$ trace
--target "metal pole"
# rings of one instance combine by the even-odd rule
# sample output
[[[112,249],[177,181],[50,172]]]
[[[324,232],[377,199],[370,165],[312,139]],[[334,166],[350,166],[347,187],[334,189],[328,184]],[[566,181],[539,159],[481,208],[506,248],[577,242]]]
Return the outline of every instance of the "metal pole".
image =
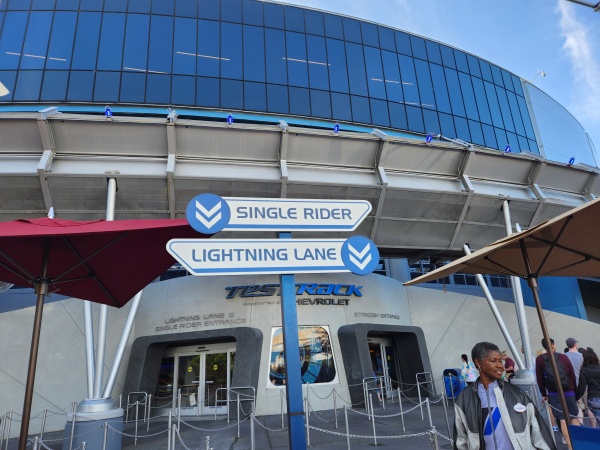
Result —
[[[434,426],[433,425],[430,408],[429,398],[426,398],[425,401],[428,413],[429,423],[430,426]]]
[[[307,446],[310,446],[310,439],[309,420],[309,414],[308,399],[306,398],[304,399],[305,405],[305,422],[306,432]]]
[[[86,300],[83,302],[84,314],[84,322],[85,338],[86,358],[87,380],[88,398],[92,398],[94,394],[94,375],[95,371],[94,362],[94,347],[93,324],[93,320],[92,303]]]
[[[7,415],[7,425],[5,429],[6,429],[6,439],[5,450],[8,450],[8,446],[10,437],[11,428],[13,411],[11,410]]]
[[[344,405],[345,422],[346,428],[346,434],[347,446],[348,450],[350,450],[350,438],[349,427],[347,409],[347,405]]]
[[[437,438],[436,427],[432,425],[432,429],[430,431],[433,449],[436,450],[440,449],[439,448],[439,446]]]
[[[383,378],[383,377],[376,378],[379,385],[378,387],[378,391],[381,398],[382,405],[382,409],[385,410],[385,401],[384,390],[383,385],[384,387]]]
[[[251,413],[250,422],[251,446],[251,450],[255,450],[255,438],[254,419],[254,412]]]
[[[416,376],[417,382],[417,387],[419,400],[419,404],[422,418],[422,420],[424,420],[423,409],[422,405],[421,390],[421,385],[418,379],[418,375]]]
[[[177,426],[174,423],[172,426],[171,440],[172,439],[171,445],[171,449],[174,450],[175,450],[175,442],[176,435],[178,435],[179,430]]]
[[[107,443],[108,429],[108,422],[105,421],[104,426],[103,441],[103,445],[102,450],[106,450]]]
[[[336,392],[334,388],[333,390],[333,396],[334,410],[335,424],[335,428],[338,429],[337,409],[336,402]]]
[[[284,427],[284,419],[283,400],[283,390],[280,390],[280,396],[281,414],[281,428],[283,431]]]
[[[138,415],[139,405],[139,401],[136,401],[135,408],[135,426],[134,441],[134,445],[137,445],[138,425]]]
[[[168,418],[168,446],[167,450],[171,450],[171,441],[172,435],[171,437],[172,431],[172,413],[173,412],[169,411]]]
[[[74,431],[76,419],[76,414],[74,413],[72,413],[72,423],[71,428],[70,439],[69,450],[72,450],[73,447]]]
[[[369,394],[369,403],[371,404],[372,418],[371,422],[372,422],[373,433],[374,441],[374,446],[377,446],[377,439],[375,425],[375,418],[372,402],[372,394]]]
[[[48,409],[46,408],[45,407],[42,418],[42,422],[40,436],[40,440],[43,440],[43,437],[44,433],[47,414]]]
[[[7,418],[7,414],[6,414],[1,418],[0,419],[0,449],[2,449],[4,441],[4,435]]]
[[[403,432],[405,432],[405,424],[404,419],[403,406],[401,396],[402,394],[400,388],[397,388],[398,390],[399,405],[401,417],[402,425]]]
[[[49,238],[45,238],[41,271],[41,276],[35,282],[35,291],[37,298],[32,335],[31,346],[27,376],[22,418],[20,433],[18,450],[24,450],[26,449],[30,418],[34,386],[40,335],[43,309],[45,296],[48,292],[48,284],[49,280],[47,278],[48,264],[51,246],[51,242]]]
[[[147,433],[149,430],[150,421],[151,409],[151,403],[152,395],[150,394],[147,398],[146,403],[147,401]]]
[[[182,389],[178,388],[178,406],[177,413],[178,411],[177,418],[177,427],[179,430],[180,425],[181,411],[181,401],[182,397],[181,390]]]
[[[240,397],[238,392],[237,395],[237,399],[236,403],[237,407],[237,437],[239,440],[240,436]]]
[[[444,411],[446,422],[447,424],[448,436],[452,436],[451,431],[449,423],[448,415],[447,410],[447,399],[445,391],[442,394],[442,400]]]
[[[33,450],[37,450],[39,449],[39,445],[38,438],[36,435],[34,442]]]
[[[83,441],[81,446],[81,450],[86,450],[86,441]]]

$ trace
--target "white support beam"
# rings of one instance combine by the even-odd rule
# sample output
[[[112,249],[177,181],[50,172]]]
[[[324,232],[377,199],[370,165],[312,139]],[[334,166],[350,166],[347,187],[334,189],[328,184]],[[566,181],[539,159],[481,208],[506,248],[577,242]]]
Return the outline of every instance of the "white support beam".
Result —
[[[583,193],[590,201],[596,198],[596,197],[592,192],[593,189],[598,180],[598,173],[594,172],[590,174]]]
[[[373,226],[371,232],[370,238],[373,242],[376,236],[377,230],[384,204],[387,191],[388,184],[388,179],[384,167],[378,166],[378,174],[381,187],[380,195],[378,201],[377,207],[374,218]]]
[[[280,119],[279,125],[281,129],[281,137],[279,153],[279,160],[287,160],[288,156],[289,135],[288,132],[288,124],[284,121]]]
[[[176,218],[175,201],[175,196],[174,175],[175,165],[176,159],[175,154],[168,154],[167,159],[167,166],[166,170],[167,180],[167,188],[168,202],[170,218],[174,219]]]
[[[455,248],[456,242],[458,237],[471,202],[475,191],[473,186],[468,176],[463,173],[459,176],[464,187],[465,192],[467,192],[467,196],[463,205],[463,207],[452,237],[448,248],[451,249]]]
[[[542,170],[546,167],[546,163],[542,161],[537,161],[533,166],[528,176],[527,180],[531,187],[533,185],[538,182],[537,181],[540,175]]]
[[[287,161],[285,160],[281,160],[280,162],[281,176],[281,190],[280,197],[282,198],[286,198],[287,196],[288,173]]]
[[[528,228],[535,226],[538,219],[544,206],[546,199],[546,197],[543,192],[541,188],[536,183],[531,183],[530,186],[531,189],[534,194],[539,202],[535,212],[534,213],[530,222]]]
[[[47,180],[47,174],[50,170],[50,169],[54,155],[53,151],[48,149],[49,150],[44,150],[41,157],[37,167],[37,173],[39,180],[44,202],[45,207],[48,212],[53,205],[51,197],[50,189]]]

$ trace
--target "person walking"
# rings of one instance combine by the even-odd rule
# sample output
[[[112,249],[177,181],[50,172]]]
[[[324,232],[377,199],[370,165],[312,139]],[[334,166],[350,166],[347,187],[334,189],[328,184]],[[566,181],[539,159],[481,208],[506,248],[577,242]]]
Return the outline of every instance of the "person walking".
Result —
[[[574,370],[576,383],[578,383],[580,370],[583,363],[583,353],[578,352],[578,341],[571,337],[566,339],[567,350],[565,354],[570,360]],[[578,416],[579,421],[581,426],[583,423],[584,412],[586,408],[584,404],[585,398],[584,394],[584,398],[580,398],[577,402],[577,405],[579,409]],[[577,388],[577,385],[574,387]]]
[[[466,387],[459,395],[455,403],[454,450],[529,450],[533,449],[546,450],[556,450],[552,435],[532,401],[523,390],[502,380],[504,368],[498,346],[488,342],[481,342],[472,347],[471,358],[479,372],[479,377],[475,383]]]
[[[580,376],[577,391],[577,397],[578,399],[583,397],[587,388],[587,405],[589,409],[595,417],[597,423],[592,425],[595,426],[600,420],[600,363],[597,355],[592,349],[587,349],[584,353],[584,360],[580,372]]]
[[[508,357],[507,352],[503,351],[501,354],[502,359],[504,363],[505,375],[505,379],[509,379],[513,377],[515,373],[515,362],[512,358]]]
[[[477,379],[479,375],[475,366],[472,361],[470,363],[466,354],[462,354],[461,357],[462,361],[461,374],[461,379],[466,382],[467,385],[473,384]]]

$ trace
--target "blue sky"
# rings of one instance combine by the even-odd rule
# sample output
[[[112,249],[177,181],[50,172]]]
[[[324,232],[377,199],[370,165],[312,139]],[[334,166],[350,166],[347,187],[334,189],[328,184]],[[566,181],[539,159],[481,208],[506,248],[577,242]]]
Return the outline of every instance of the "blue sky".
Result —
[[[590,8],[562,0],[362,0],[287,0],[286,3],[301,5],[335,12],[391,26],[446,43],[486,59],[530,81],[540,71],[545,71],[546,77],[536,76],[533,83],[560,103],[576,117],[591,137],[596,149],[596,154],[600,154],[600,12],[595,12]]]

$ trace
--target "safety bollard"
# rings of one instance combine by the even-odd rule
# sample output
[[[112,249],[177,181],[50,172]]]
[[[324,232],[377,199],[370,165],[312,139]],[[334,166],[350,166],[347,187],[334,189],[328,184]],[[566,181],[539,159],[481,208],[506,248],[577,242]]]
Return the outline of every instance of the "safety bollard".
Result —
[[[334,409],[335,425],[335,429],[338,429],[337,409],[336,402],[336,392],[334,388],[333,390],[333,397]]]
[[[135,426],[134,441],[134,445],[137,445],[138,427],[138,415],[139,405],[139,401],[136,401],[135,407]]]
[[[350,450],[350,438],[349,427],[347,409],[347,405],[344,405],[345,422],[346,428],[346,434],[347,446],[348,450]]]
[[[435,426],[432,426],[432,428],[429,432],[430,434],[431,442],[433,450],[439,450],[439,446],[437,437],[436,428]]]
[[[401,397],[402,393],[400,388],[397,388],[398,392],[399,406],[401,416],[402,426],[403,432],[406,432],[405,427],[404,416],[403,409],[402,398]]]
[[[42,418],[42,422],[40,434],[40,440],[43,440],[44,430],[45,430],[45,426],[47,415],[48,409],[46,408],[45,407]]]
[[[237,395],[237,403],[236,401],[237,409],[237,437],[239,440],[240,436],[240,397],[238,392]]]
[[[372,394],[369,394],[369,400],[371,408],[372,414],[372,421],[371,419],[372,424],[374,441],[374,446],[377,446],[377,440],[375,424],[375,420],[372,401]]]
[[[448,432],[448,436],[452,436],[452,434],[449,423],[447,408],[448,404],[448,400],[445,391],[443,391],[442,396],[442,400],[444,411],[447,427]]]
[[[171,437],[172,431],[172,413],[173,412],[169,411],[168,418],[168,445],[167,450],[171,450],[171,441],[172,435]]]
[[[309,419],[309,415],[308,398],[304,397],[305,411],[305,419],[307,446],[310,446],[310,436]]]
[[[104,426],[103,441],[103,445],[102,450],[106,450],[107,443],[108,429],[108,422],[105,421]]]

